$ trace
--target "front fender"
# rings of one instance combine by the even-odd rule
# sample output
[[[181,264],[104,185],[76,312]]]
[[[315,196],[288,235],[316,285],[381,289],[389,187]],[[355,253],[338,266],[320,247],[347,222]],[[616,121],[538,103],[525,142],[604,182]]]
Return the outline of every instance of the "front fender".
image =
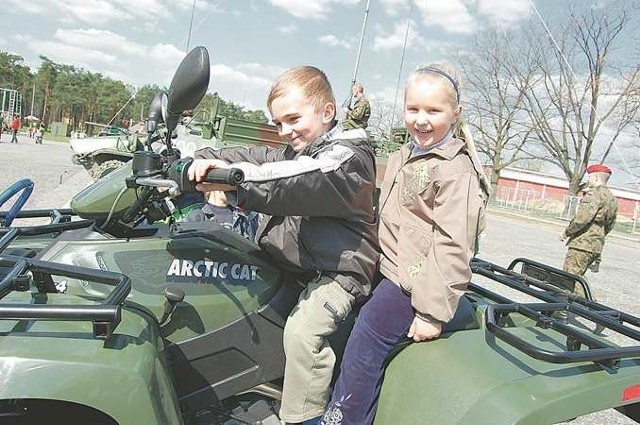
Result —
[[[0,400],[42,399],[69,402],[94,408],[113,418],[119,425],[160,424],[182,424],[177,399],[164,355],[164,348],[156,322],[144,313],[125,307],[121,322],[112,336],[105,341],[93,338],[91,323],[70,322],[22,321],[0,321],[0,374],[2,381],[0,388]]]

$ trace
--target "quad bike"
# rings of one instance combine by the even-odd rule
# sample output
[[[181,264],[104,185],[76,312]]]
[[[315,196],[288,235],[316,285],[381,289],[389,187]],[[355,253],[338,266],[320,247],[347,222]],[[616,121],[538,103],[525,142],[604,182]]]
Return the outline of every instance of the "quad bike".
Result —
[[[82,190],[73,198],[70,209],[21,211],[33,185],[22,180],[0,195],[0,205],[18,196],[11,209],[0,213],[5,227],[0,228],[0,425],[40,423],[143,424],[277,424],[284,363],[282,328],[302,289],[293,275],[281,269],[252,242],[212,222],[171,222],[171,200],[195,190],[186,175],[191,159],[179,157],[168,138],[165,152],[138,151],[131,162]],[[375,424],[551,424],[614,407],[636,421],[640,420],[640,322],[638,318],[571,293],[557,283],[573,278],[556,269],[524,258],[506,268],[477,258],[472,261],[473,278],[453,320],[446,325],[442,337],[429,343],[405,343],[388,361]],[[152,118],[174,128],[182,110],[193,108],[207,91],[210,63],[206,50],[200,46],[189,53],[176,72],[168,94],[160,94]],[[211,171],[207,181],[240,185],[245,177],[240,169]],[[631,345],[621,347],[591,331],[594,324],[631,339]],[[342,323],[332,342],[339,356],[354,316]],[[34,217],[50,217],[50,224],[35,226],[12,226],[14,219],[27,220]],[[502,294],[505,287],[536,301],[521,303]],[[560,316],[565,311],[577,325]]]

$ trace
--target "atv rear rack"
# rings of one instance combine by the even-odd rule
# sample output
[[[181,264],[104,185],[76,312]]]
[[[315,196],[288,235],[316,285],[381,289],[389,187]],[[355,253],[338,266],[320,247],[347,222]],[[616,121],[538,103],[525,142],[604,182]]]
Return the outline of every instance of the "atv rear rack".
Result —
[[[640,342],[640,318],[634,316],[571,293],[558,283],[558,278],[581,279],[561,270],[523,258],[515,259],[507,269],[483,260],[475,259],[471,262],[473,272],[531,296],[540,299],[543,303],[519,303],[480,286],[470,283],[469,289],[498,303],[487,307],[485,321],[487,331],[496,337],[534,358],[551,363],[572,363],[592,361],[613,370],[619,367],[621,358],[640,358],[640,345],[621,347],[608,342],[603,338],[594,335],[607,328]],[[546,329],[552,329],[566,336],[566,351],[551,351],[536,346],[508,331],[508,316],[513,313],[517,313],[535,321],[536,326]],[[596,324],[596,331],[586,332],[567,324],[570,315],[584,318]],[[516,262],[534,266],[537,278],[513,271]],[[547,279],[539,279],[541,271],[547,274]],[[584,279],[587,297],[591,297]]]

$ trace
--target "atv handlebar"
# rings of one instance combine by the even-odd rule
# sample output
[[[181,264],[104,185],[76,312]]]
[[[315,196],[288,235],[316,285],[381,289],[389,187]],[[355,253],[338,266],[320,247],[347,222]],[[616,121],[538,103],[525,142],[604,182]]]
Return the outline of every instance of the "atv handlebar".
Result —
[[[197,183],[189,179],[188,171],[193,162],[193,158],[183,158],[172,160],[168,157],[164,157],[156,152],[142,151],[134,153],[132,164],[133,175],[125,179],[126,187],[136,189],[142,187],[142,191],[138,195],[133,204],[129,206],[120,220],[125,223],[132,223],[139,217],[141,213],[160,197],[170,196],[174,197],[182,193],[196,192]],[[245,180],[244,172],[238,168],[217,168],[209,171],[203,182],[233,186],[241,185]],[[154,188],[166,188],[167,192],[160,191]]]
[[[204,181],[208,183],[226,184],[229,185],[236,186],[244,182],[244,173],[241,169],[235,168],[217,168],[209,171]]]

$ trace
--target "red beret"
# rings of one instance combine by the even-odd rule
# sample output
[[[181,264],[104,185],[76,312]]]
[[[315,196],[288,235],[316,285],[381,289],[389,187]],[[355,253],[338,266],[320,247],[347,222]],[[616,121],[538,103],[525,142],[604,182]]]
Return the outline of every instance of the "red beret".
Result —
[[[610,168],[605,165],[601,164],[591,164],[586,170],[589,174],[597,172],[602,172],[610,174],[612,174],[612,172]]]

